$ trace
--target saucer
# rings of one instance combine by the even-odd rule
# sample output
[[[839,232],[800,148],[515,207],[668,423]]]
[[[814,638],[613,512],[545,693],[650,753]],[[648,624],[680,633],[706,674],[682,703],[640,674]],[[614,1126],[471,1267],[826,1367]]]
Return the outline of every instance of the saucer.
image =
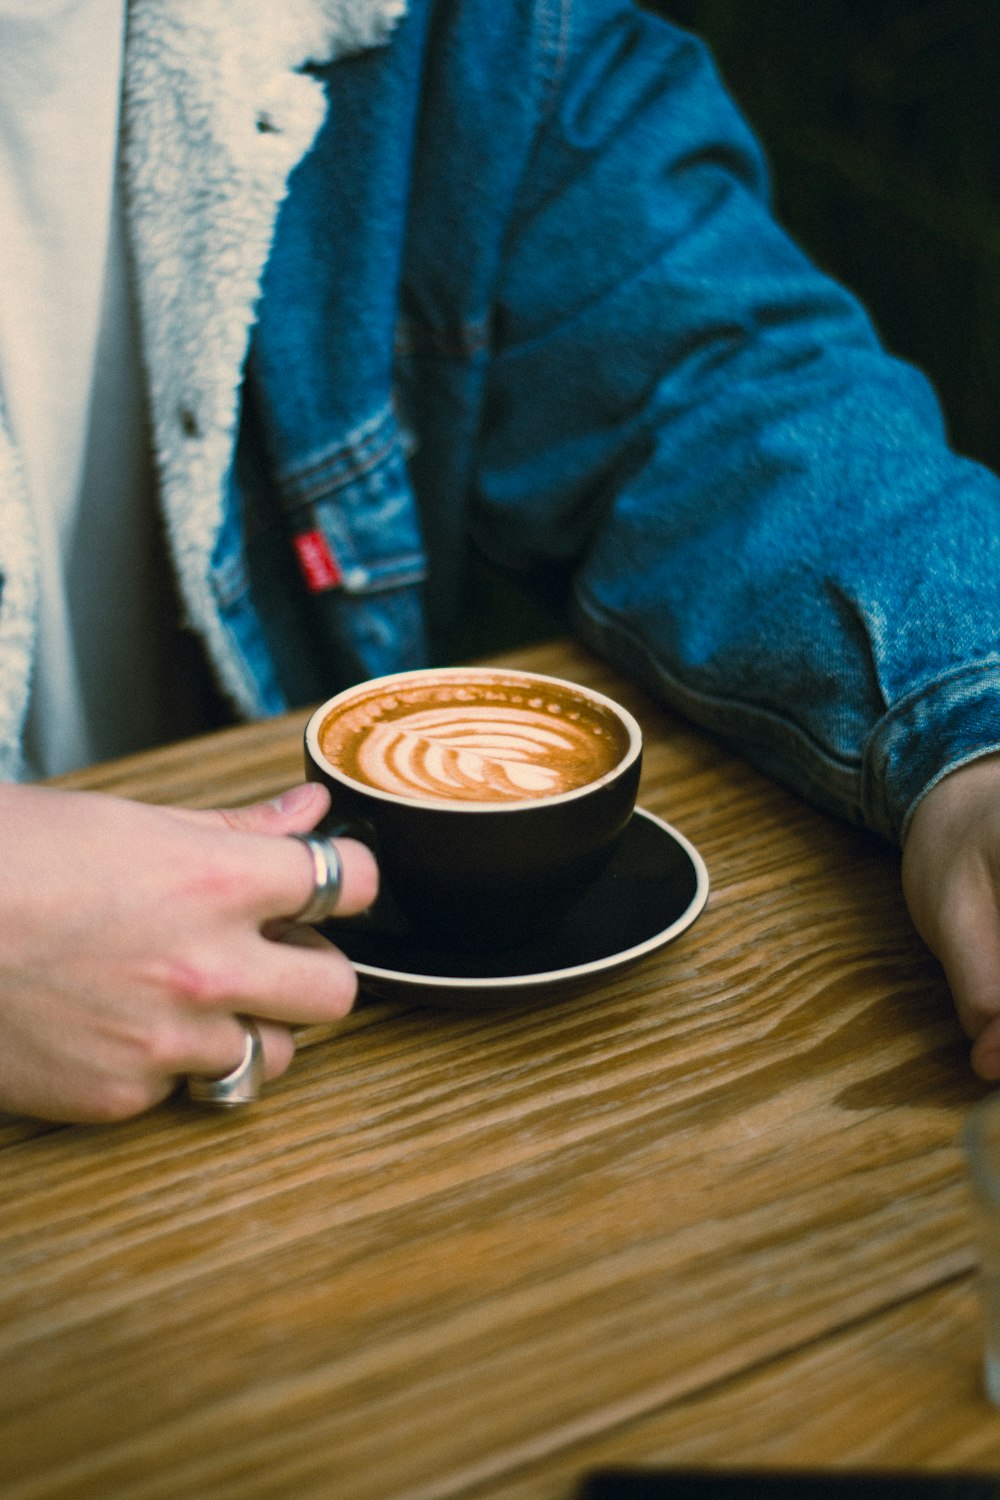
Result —
[[[524,945],[483,953],[458,952],[413,930],[402,916],[380,905],[364,916],[330,921],[322,929],[355,964],[362,995],[383,999],[407,998],[464,1008],[542,998],[585,986],[674,940],[693,923],[708,901],[709,879],[703,859],[693,845],[667,823],[638,807],[604,873],[554,929]]]

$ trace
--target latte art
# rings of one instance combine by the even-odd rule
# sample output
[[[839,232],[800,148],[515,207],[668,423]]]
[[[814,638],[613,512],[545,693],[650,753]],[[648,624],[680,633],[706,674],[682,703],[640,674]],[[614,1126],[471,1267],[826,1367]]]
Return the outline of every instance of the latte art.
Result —
[[[484,801],[556,795],[593,778],[593,750],[585,730],[571,720],[557,724],[538,710],[490,708],[442,708],[379,724],[372,729],[358,753],[358,772],[364,781],[399,794],[453,797]]]
[[[324,756],[349,776],[373,788],[404,797],[480,802],[514,802],[555,796],[592,783],[614,768],[628,748],[627,734],[617,717],[598,702],[563,687],[542,690],[537,681],[486,673],[458,678],[429,678],[407,686],[400,682],[354,697],[324,720],[319,737]]]

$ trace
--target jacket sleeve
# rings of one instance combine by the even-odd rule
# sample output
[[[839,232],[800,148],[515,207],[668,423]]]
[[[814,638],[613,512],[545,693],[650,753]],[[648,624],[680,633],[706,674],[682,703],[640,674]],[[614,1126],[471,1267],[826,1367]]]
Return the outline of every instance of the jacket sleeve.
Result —
[[[573,568],[578,627],[589,642],[671,703],[819,804],[898,841],[921,794],[950,768],[1000,745],[1000,486],[992,474],[949,450],[936,396],[920,373],[886,354],[859,303],[812,265],[771,216],[762,155],[698,41],[622,0],[574,0],[548,53],[548,90],[534,155],[512,223],[498,292],[495,343],[476,482],[475,523],[480,544],[513,567],[558,562]]]

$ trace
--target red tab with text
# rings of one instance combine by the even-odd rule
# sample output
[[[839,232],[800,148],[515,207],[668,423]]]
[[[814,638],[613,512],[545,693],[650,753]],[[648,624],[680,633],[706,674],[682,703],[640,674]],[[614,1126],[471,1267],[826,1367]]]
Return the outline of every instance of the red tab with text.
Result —
[[[293,541],[303,575],[309,591],[313,593],[322,592],[339,586],[342,581],[342,571],[323,533],[317,529],[294,536]]]

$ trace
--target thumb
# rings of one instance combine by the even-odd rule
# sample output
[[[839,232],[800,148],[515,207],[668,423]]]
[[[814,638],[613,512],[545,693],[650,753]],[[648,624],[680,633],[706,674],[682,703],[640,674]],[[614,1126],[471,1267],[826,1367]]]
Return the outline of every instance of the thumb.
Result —
[[[293,787],[275,799],[235,808],[213,810],[210,816],[233,830],[250,833],[280,836],[311,831],[329,809],[329,795],[326,789],[317,783],[303,783]]]

